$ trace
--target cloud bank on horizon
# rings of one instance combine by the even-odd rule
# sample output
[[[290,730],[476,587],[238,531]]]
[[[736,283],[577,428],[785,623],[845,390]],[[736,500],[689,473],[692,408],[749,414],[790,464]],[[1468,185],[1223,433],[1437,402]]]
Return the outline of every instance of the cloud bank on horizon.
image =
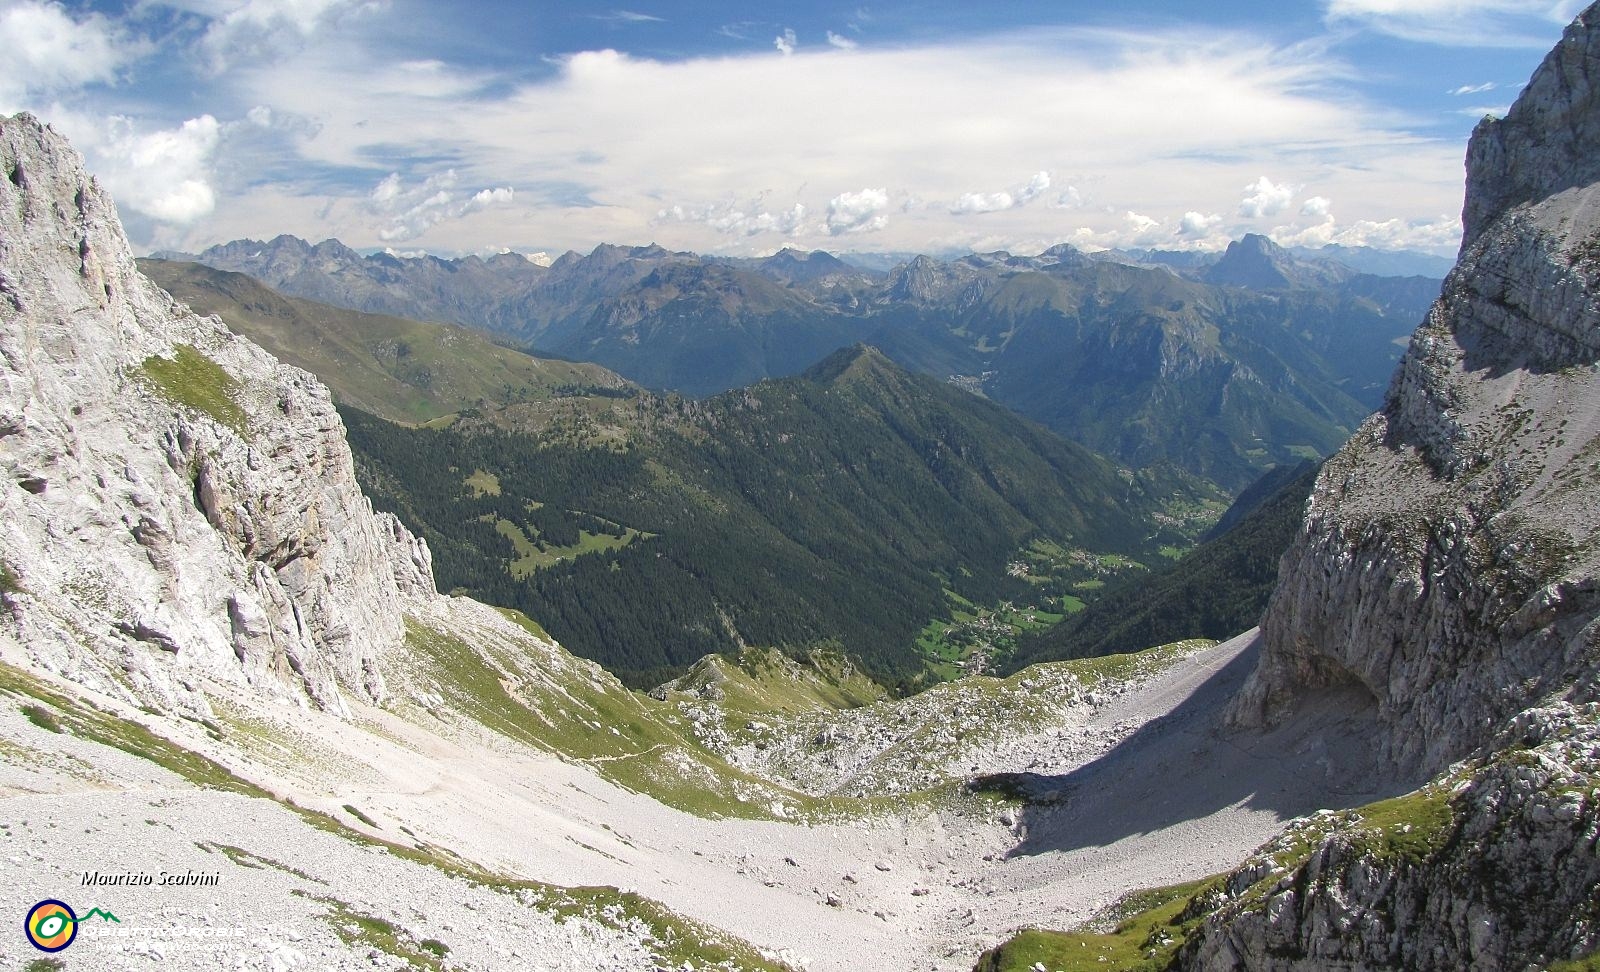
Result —
[[[837,9],[798,3],[752,11],[728,2],[600,6],[471,0],[449,5],[397,0],[0,0],[0,42],[14,68],[0,74],[0,113],[30,110],[72,138],[117,198],[136,246],[193,250],[228,239],[286,234],[440,253],[588,249],[601,242],[651,243],[706,252],[755,255],[786,247],[887,251],[1038,250],[1063,241],[1084,247],[1216,248],[1249,231],[1289,244],[1342,243],[1452,253],[1458,242],[1464,140],[1481,113],[1502,111],[1580,3],[1518,0],[1331,0],[1297,13],[1252,0],[1213,4],[1201,20],[1177,20],[1154,0],[1089,12],[1067,3],[1021,2],[999,12],[943,2]]]

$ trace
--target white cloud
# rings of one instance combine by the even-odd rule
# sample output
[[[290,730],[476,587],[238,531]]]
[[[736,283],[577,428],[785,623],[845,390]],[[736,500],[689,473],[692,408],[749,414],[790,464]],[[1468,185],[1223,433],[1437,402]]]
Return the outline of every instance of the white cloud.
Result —
[[[1273,189],[1315,184],[1350,219],[1413,219],[1460,208],[1460,143],[1410,134],[1398,115],[1373,110],[1340,87],[1344,67],[1306,49],[1283,50],[1242,35],[1128,34],[1059,30],[921,46],[796,47],[788,58],[765,53],[668,61],[590,50],[560,59],[546,78],[513,82],[476,68],[382,57],[383,51],[333,37],[275,61],[239,66],[219,81],[238,105],[270,105],[285,161],[301,166],[291,177],[244,182],[207,227],[212,241],[284,231],[337,236],[356,246],[382,245],[367,193],[389,169],[373,172],[358,189],[327,189],[334,179],[369,170],[375,159],[445,159],[476,186],[518,186],[514,222],[492,215],[432,223],[417,242],[437,251],[474,252],[488,240],[518,247],[591,248],[596,242],[649,242],[685,249],[759,248],[788,231],[774,221],[798,203],[809,215],[793,232],[799,245],[824,246],[844,232],[872,230],[873,246],[910,250],[964,234],[949,209],[969,192],[993,205],[995,160],[1034,160],[1052,182],[1025,206],[1032,182],[1003,187],[1012,204],[982,216],[983,235],[1018,240],[1053,239],[1081,223],[1111,247],[1132,240],[1123,212],[1133,209],[1161,220],[1169,245],[1184,212],[1233,214],[1246,184],[1257,190],[1264,171]],[[857,221],[851,189],[887,185],[893,179],[893,202]],[[412,190],[433,171],[390,162]],[[675,202],[700,219],[660,218]],[[996,99],[995,90],[1028,90],[1029,98]],[[712,214],[705,200],[730,200]],[[1066,228],[1056,207],[1073,208]],[[242,156],[227,171],[250,168]]]
[[[826,34],[827,40],[830,46],[844,50],[852,50],[858,47],[858,42],[829,30]]]
[[[1442,252],[1457,247],[1460,241],[1460,218],[1443,214],[1427,220],[1408,220],[1394,219],[1379,221],[1361,220],[1333,234],[1330,241],[1353,246],[1368,246],[1383,249],[1411,249],[1434,252]]]
[[[214,17],[200,42],[213,70],[219,72],[239,62],[273,59],[297,48],[320,30],[337,23],[347,16],[382,10],[389,0],[243,0],[226,4],[208,3],[202,5],[213,9]]]
[[[1068,209],[1076,209],[1085,206],[1085,201],[1078,187],[1068,185],[1051,204],[1051,208]]]
[[[785,28],[781,34],[774,38],[774,45],[780,54],[787,57],[795,52],[797,45],[797,37],[793,29]]]
[[[89,158],[91,166],[110,189],[118,205],[168,224],[187,225],[212,213],[217,202],[210,169],[222,135],[222,125],[210,114],[188,120],[176,129],[142,132],[133,119],[117,115],[103,122],[98,132],[73,131],[73,135]]]
[[[1015,191],[1004,191],[992,193],[965,193],[948,209],[952,215],[963,215],[999,212],[1025,206],[1050,188],[1051,179],[1048,173],[1042,171],[1033,176],[1027,185]]]
[[[1215,214],[1204,214],[1192,210],[1185,213],[1180,222],[1177,235],[1187,237],[1204,237],[1210,235],[1213,230],[1220,226],[1223,221],[1222,216]]]
[[[1326,19],[1331,23],[1354,22],[1374,30],[1411,41],[1451,46],[1548,48],[1560,35],[1560,30],[1585,4],[1580,0],[1326,0]]]
[[[1041,171],[1035,174],[1027,185],[1019,192],[1018,197],[1021,203],[1025,205],[1049,189],[1052,182],[1048,172]]]
[[[1245,194],[1240,203],[1239,210],[1240,215],[1251,219],[1275,215],[1288,208],[1298,190],[1295,186],[1273,183],[1268,177],[1263,175],[1254,182],[1244,187]]]
[[[872,232],[884,229],[888,224],[888,218],[883,212],[890,205],[886,189],[865,188],[858,192],[845,192],[830,199],[827,206],[826,224],[828,233],[835,236],[849,233]]]
[[[1481,93],[1494,90],[1500,86],[1495,82],[1488,82],[1476,85],[1464,85],[1451,90],[1447,93],[1454,96],[1460,96]]]
[[[432,175],[416,186],[407,187],[399,173],[392,173],[381,180],[368,194],[369,209],[384,219],[376,235],[385,242],[401,242],[415,239],[443,221],[459,218],[473,212],[512,202],[514,198],[514,189],[507,187],[482,189],[464,200],[458,200],[454,188],[460,179],[454,169]]]
[[[776,213],[763,210],[756,206],[741,208],[731,205],[715,206],[702,209],[687,209],[677,205],[658,211],[656,221],[698,223],[703,224],[723,234],[748,237],[773,232],[789,235],[798,234],[805,225],[807,210],[803,204],[796,203],[789,209]]]
[[[1160,221],[1140,213],[1128,210],[1124,215],[1129,235],[1123,238],[1124,244],[1147,245],[1156,242],[1166,235],[1163,231]]]
[[[605,14],[591,15],[596,19],[619,24],[633,24],[659,22],[665,22],[665,18],[624,9],[618,9]]]
[[[1486,116],[1502,118],[1509,112],[1511,106],[1507,104],[1500,105],[1480,105],[1458,110],[1455,114],[1475,119],[1480,119]]]
[[[508,186],[481,190],[472,196],[471,205],[475,208],[483,208],[493,205],[512,202],[514,198],[514,190]]]
[[[950,207],[950,212],[955,215],[988,213],[1009,210],[1016,206],[1016,199],[1008,192],[1003,191],[995,193],[966,193]]]
[[[1300,214],[1320,219],[1331,218],[1332,201],[1325,197],[1319,196],[1314,196],[1307,199],[1303,204],[1300,210]]]
[[[0,50],[6,51],[7,65],[0,73],[0,115],[28,108],[39,110],[44,107],[33,100],[91,84],[114,82],[118,71],[143,49],[143,45],[132,40],[105,18],[95,13],[80,20],[72,18],[61,4],[23,0],[0,9]]]

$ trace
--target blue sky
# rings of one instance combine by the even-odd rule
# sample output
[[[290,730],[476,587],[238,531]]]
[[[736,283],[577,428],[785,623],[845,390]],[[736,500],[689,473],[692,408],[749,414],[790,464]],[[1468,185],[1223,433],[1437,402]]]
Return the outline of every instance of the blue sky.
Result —
[[[29,109],[71,137],[116,197],[137,249],[196,249],[228,239],[289,234],[406,252],[585,251],[602,242],[660,244],[705,252],[762,255],[786,246],[841,251],[1039,250],[1054,244],[1215,248],[1245,232],[1266,232],[1285,244],[1337,242],[1453,253],[1459,237],[1463,151],[1477,118],[1504,110],[1582,4],[1547,0],[1330,0],[1312,3],[1016,2],[789,3],[576,3],[386,0],[0,0],[0,114]]]

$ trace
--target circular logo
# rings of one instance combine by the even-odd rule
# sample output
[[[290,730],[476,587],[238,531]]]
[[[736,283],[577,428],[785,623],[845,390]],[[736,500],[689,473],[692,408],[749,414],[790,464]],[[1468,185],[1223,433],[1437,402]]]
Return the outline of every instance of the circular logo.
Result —
[[[28,939],[37,949],[47,952],[58,952],[68,947],[75,938],[77,930],[77,917],[71,907],[58,900],[45,900],[34,905],[25,919],[25,931]]]

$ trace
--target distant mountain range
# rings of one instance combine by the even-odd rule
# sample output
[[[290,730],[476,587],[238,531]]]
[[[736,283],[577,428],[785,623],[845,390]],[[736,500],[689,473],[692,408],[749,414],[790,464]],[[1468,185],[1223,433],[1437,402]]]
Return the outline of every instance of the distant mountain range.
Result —
[[[365,311],[470,325],[537,352],[600,364],[650,388],[701,396],[802,371],[841,346],[868,342],[912,370],[956,381],[1134,468],[1168,465],[1237,491],[1273,465],[1328,453],[1378,404],[1403,342],[1438,292],[1439,279],[1371,275],[1329,259],[1298,256],[1261,237],[1246,237],[1212,260],[1159,254],[1082,253],[1065,244],[1027,258],[1000,252],[944,261],[921,255],[882,273],[828,255],[785,250],[762,259],[714,258],[650,247],[601,246],[585,256],[569,252],[545,267],[517,255],[451,260],[361,255],[334,240],[312,245],[286,235],[267,243],[240,241],[206,250],[197,260],[213,267],[249,274],[286,293]]]
[[[1453,259],[1415,251],[1391,251],[1362,246],[1328,244],[1317,248],[1303,246],[1285,247],[1285,252],[1301,262],[1320,265],[1326,272],[1341,273],[1351,272],[1389,277],[1417,276],[1442,280],[1453,267]],[[1164,266],[1186,275],[1199,277],[1228,256],[1228,252],[1181,250],[1144,249],[1140,250],[1108,250],[1091,254],[1094,258],[1152,266]],[[1267,242],[1265,238],[1250,234],[1235,243],[1251,244],[1254,239]]]
[[[144,259],[137,262],[141,272],[199,313],[220,317],[286,362],[318,375],[333,386],[340,401],[392,421],[421,424],[471,408],[491,408],[579,392],[619,392],[632,387],[625,379],[598,365],[532,357],[497,343],[482,331],[459,326],[424,323],[388,315],[348,310],[307,299],[282,296],[250,276],[191,263]]]

